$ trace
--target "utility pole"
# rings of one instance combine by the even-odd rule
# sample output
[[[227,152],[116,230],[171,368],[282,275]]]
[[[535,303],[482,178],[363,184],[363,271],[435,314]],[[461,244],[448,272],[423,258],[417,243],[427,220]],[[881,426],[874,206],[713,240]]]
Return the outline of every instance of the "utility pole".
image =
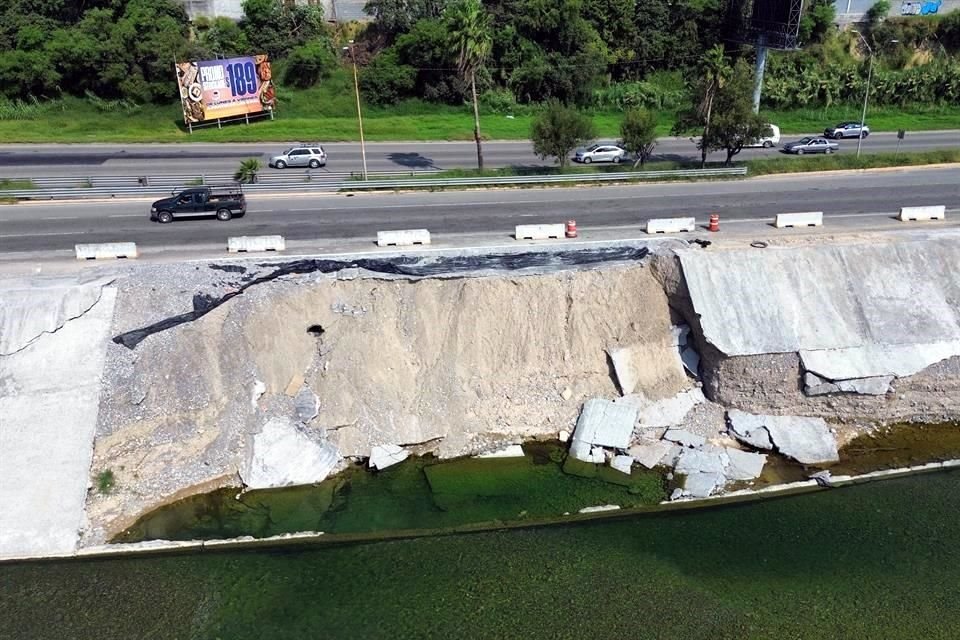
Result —
[[[352,61],[356,101],[359,126],[362,164],[362,178],[365,182],[368,176],[366,159],[362,117],[357,68],[355,56],[353,48],[354,40],[349,40],[347,47],[343,47],[343,51],[349,51]]]
[[[857,155],[858,159],[861,154],[861,148],[864,135],[865,118],[866,114],[872,76],[872,71],[874,52],[861,32],[856,30],[850,30],[857,34],[862,43],[868,51],[868,74],[864,97],[863,106],[860,124],[860,131],[858,136]],[[888,43],[897,43],[899,40],[893,39]]]
[[[766,46],[766,37],[761,33],[758,37],[756,45],[756,52],[755,79],[753,95],[753,112],[758,113],[759,111],[766,60],[768,50]]]

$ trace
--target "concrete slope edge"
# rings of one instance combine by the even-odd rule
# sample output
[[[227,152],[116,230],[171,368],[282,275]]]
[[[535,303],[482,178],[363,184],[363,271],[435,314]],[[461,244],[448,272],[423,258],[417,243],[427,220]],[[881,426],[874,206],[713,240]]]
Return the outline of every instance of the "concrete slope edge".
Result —
[[[593,521],[667,512],[679,512],[753,502],[769,498],[784,497],[828,490],[814,479],[769,486],[759,489],[744,489],[704,498],[686,498],[664,502],[652,507],[605,510],[560,516],[556,518],[507,523],[501,522],[459,526],[444,530],[412,530],[387,534],[329,534],[318,530],[283,534],[261,538],[250,536],[223,539],[178,541],[164,540],[124,544],[110,544],[81,548],[71,553],[56,554],[41,556],[0,556],[0,564],[30,561],[53,561],[69,559],[88,559],[118,557],[140,557],[164,554],[279,547],[284,546],[372,542],[498,530],[567,525],[578,522]],[[944,461],[875,471],[857,475],[835,476],[831,477],[832,489],[931,473],[952,471],[960,468],[960,458]]]

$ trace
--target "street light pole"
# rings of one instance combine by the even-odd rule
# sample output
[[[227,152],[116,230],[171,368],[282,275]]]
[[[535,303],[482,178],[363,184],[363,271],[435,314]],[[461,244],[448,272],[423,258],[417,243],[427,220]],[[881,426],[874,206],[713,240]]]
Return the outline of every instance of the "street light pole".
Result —
[[[865,92],[861,119],[860,124],[860,129],[858,137],[857,154],[857,158],[860,158],[863,135],[863,130],[865,123],[865,119],[872,75],[873,51],[860,31],[851,30],[858,35],[861,41],[868,51],[868,75]]]
[[[344,52],[349,50],[352,62],[356,100],[360,137],[362,164],[362,180],[367,181],[367,166],[366,159],[362,117],[357,68],[355,56],[353,49],[354,40],[349,40],[349,47],[343,47]]]

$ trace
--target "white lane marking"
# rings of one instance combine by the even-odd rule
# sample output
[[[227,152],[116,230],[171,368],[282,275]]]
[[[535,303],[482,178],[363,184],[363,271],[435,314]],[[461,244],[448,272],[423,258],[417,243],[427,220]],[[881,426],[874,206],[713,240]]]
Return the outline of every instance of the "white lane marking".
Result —
[[[76,216],[57,216],[55,217],[42,217],[41,220],[68,220],[77,219],[80,217]]]
[[[143,217],[149,217],[144,214],[118,214],[116,215],[109,215],[108,218],[129,218],[134,217],[138,218]]]
[[[0,235],[0,238],[24,238],[42,236],[59,236],[80,235],[84,235],[88,232],[46,232],[48,233],[10,234]]]
[[[294,209],[290,209],[287,211],[294,212],[301,212],[316,211],[316,208],[296,208]]]

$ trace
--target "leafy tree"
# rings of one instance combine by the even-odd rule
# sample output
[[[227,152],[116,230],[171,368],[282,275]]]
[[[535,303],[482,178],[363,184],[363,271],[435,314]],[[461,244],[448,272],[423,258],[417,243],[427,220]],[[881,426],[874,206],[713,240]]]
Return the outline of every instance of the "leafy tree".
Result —
[[[258,52],[266,53],[272,58],[282,58],[295,48],[317,38],[325,33],[325,27],[322,7],[316,4],[306,5],[292,4],[288,5],[277,0],[243,0],[242,5],[244,16],[239,25],[251,46]]]
[[[725,57],[722,45],[716,45],[705,54],[702,60],[699,78],[694,87],[694,103],[692,107],[680,113],[674,128],[674,134],[683,134],[699,127],[703,128],[702,140],[710,140],[714,101],[726,85],[728,80],[733,72]],[[701,167],[705,167],[708,150],[707,145],[701,145]]]
[[[571,152],[580,145],[596,137],[592,119],[557,101],[551,101],[544,110],[535,119],[530,130],[535,153],[542,159],[549,157],[555,158],[562,168],[566,166]]]
[[[483,171],[483,160],[478,101],[476,86],[476,73],[483,65],[490,52],[492,41],[490,19],[480,0],[460,0],[451,7],[447,16],[450,32],[451,42],[457,57],[457,66],[462,76],[469,80],[474,114],[474,138],[476,142],[478,169]]]
[[[651,155],[656,145],[656,131],[657,121],[655,115],[649,110],[640,108],[626,111],[620,129],[623,148],[636,157],[634,168],[638,165],[642,167]]]
[[[284,81],[288,84],[301,88],[306,88],[316,85],[324,78],[328,77],[337,65],[336,57],[333,51],[332,43],[326,38],[319,38],[293,49],[287,60],[284,73]]]
[[[197,40],[204,53],[203,57],[213,57],[219,55],[225,57],[231,57],[250,54],[252,48],[245,33],[236,21],[223,17],[218,17],[207,23],[194,21],[194,27],[197,32]]]
[[[823,43],[834,29],[836,10],[833,0],[813,0],[811,4],[806,7],[800,21],[799,38],[803,44]]]
[[[367,0],[363,11],[374,18],[376,29],[388,36],[396,36],[410,31],[417,22],[426,19],[435,19],[441,17],[447,4],[447,0]]]
[[[388,48],[375,57],[370,64],[363,68],[359,78],[361,90],[364,96],[370,103],[383,105],[392,104],[409,95],[415,85],[416,79],[416,69],[400,63],[395,48]]]
[[[435,19],[425,19],[417,22],[409,33],[401,35],[394,45],[401,63],[416,68],[416,85],[413,94],[431,101],[462,105],[469,94],[469,82],[465,82],[453,69],[456,65],[456,52],[451,50],[449,29],[446,21]]]
[[[886,18],[891,8],[891,4],[889,0],[877,0],[866,12],[865,17],[870,28],[875,26]]]

